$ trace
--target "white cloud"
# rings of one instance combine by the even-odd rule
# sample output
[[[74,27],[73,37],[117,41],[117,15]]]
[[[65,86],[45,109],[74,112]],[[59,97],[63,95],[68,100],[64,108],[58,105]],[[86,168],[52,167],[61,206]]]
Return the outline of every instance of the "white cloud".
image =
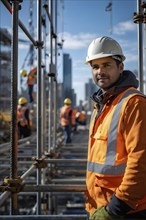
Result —
[[[64,34],[59,34],[59,38],[62,39],[62,38],[64,39],[64,43],[63,45],[64,49],[78,49],[87,48],[87,46],[93,39],[97,37],[98,36],[94,34],[84,33],[80,33],[77,35],[73,35],[69,33],[65,32]]]
[[[138,58],[137,54],[129,53],[127,53],[125,54],[126,58],[126,62],[131,62],[139,60],[138,59]]]
[[[113,27],[113,33],[119,35],[123,35],[127,32],[135,31],[137,26],[136,27],[136,23],[135,25],[130,19],[129,21],[121,22],[117,24],[117,25]]]

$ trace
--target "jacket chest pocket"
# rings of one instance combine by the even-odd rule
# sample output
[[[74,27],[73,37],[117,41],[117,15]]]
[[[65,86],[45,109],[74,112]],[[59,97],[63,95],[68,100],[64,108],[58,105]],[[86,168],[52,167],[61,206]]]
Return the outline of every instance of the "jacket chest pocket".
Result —
[[[107,122],[106,124],[106,121],[104,121],[98,125],[98,126],[97,128],[95,124],[95,131],[94,136],[93,134],[94,139],[99,140],[107,141],[109,128],[109,123]]]

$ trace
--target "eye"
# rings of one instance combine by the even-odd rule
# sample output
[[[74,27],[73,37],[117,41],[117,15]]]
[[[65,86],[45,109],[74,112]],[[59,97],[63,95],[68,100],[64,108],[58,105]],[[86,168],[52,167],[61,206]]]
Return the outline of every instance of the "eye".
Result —
[[[109,69],[111,68],[111,64],[109,63],[105,63],[104,66],[104,68]]]
[[[92,68],[94,70],[98,70],[99,68],[99,66],[97,65],[93,65]]]

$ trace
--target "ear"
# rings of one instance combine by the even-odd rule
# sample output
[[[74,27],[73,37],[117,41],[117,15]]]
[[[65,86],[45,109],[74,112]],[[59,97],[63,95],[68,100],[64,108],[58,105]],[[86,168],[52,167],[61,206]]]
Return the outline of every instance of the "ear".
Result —
[[[89,62],[91,67],[92,67],[92,61]]]
[[[122,63],[120,63],[119,66],[120,73],[122,73],[124,69],[124,64]]]

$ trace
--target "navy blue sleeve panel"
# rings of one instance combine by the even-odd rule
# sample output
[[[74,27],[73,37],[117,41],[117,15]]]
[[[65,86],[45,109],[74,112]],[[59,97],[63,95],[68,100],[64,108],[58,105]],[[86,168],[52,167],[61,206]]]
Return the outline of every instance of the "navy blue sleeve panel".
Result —
[[[109,212],[115,215],[119,216],[123,216],[128,213],[131,209],[131,207],[129,207],[126,203],[115,196],[115,194],[113,194],[110,202],[107,207],[108,207]]]

